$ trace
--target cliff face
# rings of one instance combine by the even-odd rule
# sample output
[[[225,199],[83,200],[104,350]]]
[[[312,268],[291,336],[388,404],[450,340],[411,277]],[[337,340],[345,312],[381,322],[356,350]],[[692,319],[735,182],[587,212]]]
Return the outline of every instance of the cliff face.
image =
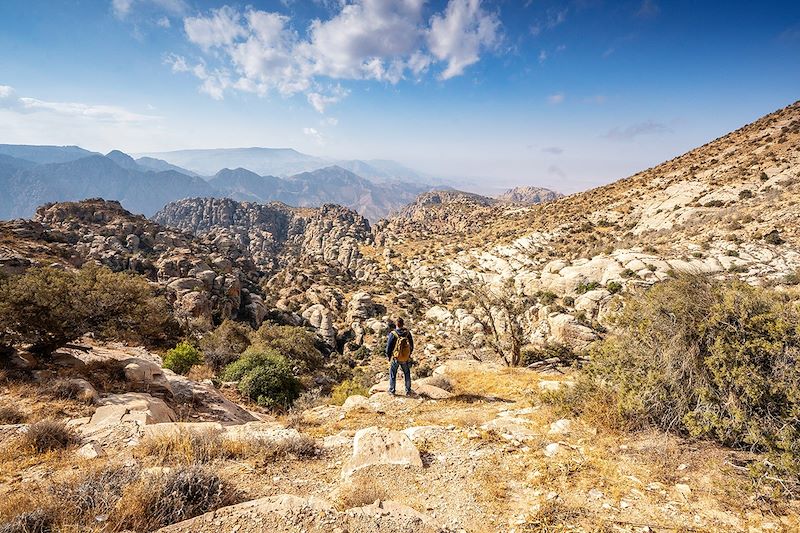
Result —
[[[303,257],[316,257],[327,263],[334,263],[346,269],[354,269],[360,257],[358,244],[371,242],[372,238],[370,225],[366,219],[350,209],[334,205],[324,205],[319,208],[293,208],[277,202],[262,204],[214,198],[193,198],[170,203],[154,216],[154,220],[166,226],[198,235],[224,249],[231,247],[240,247],[247,250],[259,268],[268,274]]]

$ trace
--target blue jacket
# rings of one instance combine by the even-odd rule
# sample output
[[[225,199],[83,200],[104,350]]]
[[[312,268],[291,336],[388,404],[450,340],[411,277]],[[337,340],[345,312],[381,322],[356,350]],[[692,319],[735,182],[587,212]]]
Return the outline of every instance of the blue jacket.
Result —
[[[389,333],[387,341],[386,350],[386,358],[391,359],[394,351],[395,345],[398,339],[398,335],[407,337],[409,341],[411,353],[413,353],[414,347],[413,337],[408,329],[404,328],[397,328]]]

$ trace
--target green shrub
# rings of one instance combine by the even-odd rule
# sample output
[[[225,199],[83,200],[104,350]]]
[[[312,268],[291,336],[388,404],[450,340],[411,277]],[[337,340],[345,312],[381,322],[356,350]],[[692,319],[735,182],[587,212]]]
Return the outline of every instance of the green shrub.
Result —
[[[359,395],[367,397],[369,396],[369,391],[361,384],[353,380],[346,380],[333,388],[331,394],[331,402],[337,405],[342,405],[348,397],[355,395]]]
[[[304,328],[293,326],[282,326],[266,323],[253,335],[253,343],[264,348],[271,348],[283,355],[296,368],[298,373],[310,372],[321,368],[324,363],[324,358],[317,346],[315,335]]]
[[[606,288],[611,294],[615,294],[621,291],[623,287],[621,283],[614,281],[610,281],[606,284]]]
[[[686,274],[654,286],[646,292],[628,296],[624,310],[618,318],[616,332],[594,348],[586,379],[614,399],[613,407],[630,427],[652,426],[714,440],[726,445],[768,452],[774,466],[795,476],[800,474],[800,343],[800,312],[786,294],[770,289],[752,287],[739,281],[722,282]]]
[[[575,298],[571,296],[564,296],[562,300],[564,305],[570,307],[574,306],[575,302]]]
[[[203,357],[197,349],[189,343],[184,341],[176,345],[176,347],[168,351],[163,360],[163,367],[169,369],[178,374],[184,374],[188,373],[192,366],[203,363]]]
[[[598,281],[591,281],[589,282],[581,282],[576,288],[576,293],[579,294],[585,294],[585,293],[596,289],[602,286]]]
[[[289,363],[285,357],[273,349],[262,349],[251,347],[235,362],[227,366],[221,377],[227,381],[238,381],[238,388],[241,393],[264,407],[289,407],[300,394],[300,383],[293,374]]]
[[[0,345],[28,344],[32,352],[41,355],[48,355],[61,346],[89,332],[93,332],[97,338],[141,342],[163,342],[176,332],[176,324],[169,313],[165,299],[153,296],[153,290],[144,278],[122,273],[115,273],[106,268],[89,264],[76,273],[52,267],[32,268],[21,275],[0,280]]]
[[[251,330],[248,326],[226,319],[214,331],[207,334],[200,340],[199,346],[204,356],[206,362],[213,370],[218,371],[236,360],[251,344],[250,337]]]
[[[549,291],[539,291],[536,295],[538,302],[544,305],[549,305],[555,302],[558,296],[554,293]]]

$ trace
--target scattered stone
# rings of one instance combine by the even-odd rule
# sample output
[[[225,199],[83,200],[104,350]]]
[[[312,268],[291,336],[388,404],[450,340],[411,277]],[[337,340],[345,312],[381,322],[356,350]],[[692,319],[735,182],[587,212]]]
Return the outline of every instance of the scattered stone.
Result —
[[[544,447],[544,455],[547,457],[554,457],[559,453],[561,448],[560,444],[556,443],[551,443]]]
[[[88,442],[82,446],[76,451],[76,455],[85,459],[94,459],[100,457],[105,456],[105,452],[101,446],[96,442]]]
[[[568,419],[561,419],[551,423],[548,434],[552,435],[569,433],[572,425],[572,421]]]

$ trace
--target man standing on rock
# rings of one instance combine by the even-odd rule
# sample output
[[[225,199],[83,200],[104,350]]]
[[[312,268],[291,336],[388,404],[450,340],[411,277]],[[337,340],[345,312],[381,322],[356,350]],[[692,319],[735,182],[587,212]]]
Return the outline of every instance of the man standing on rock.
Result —
[[[396,322],[396,328],[389,333],[386,348],[386,355],[390,362],[390,366],[389,393],[393,395],[396,393],[396,381],[398,366],[403,372],[406,396],[412,395],[411,384],[411,356],[414,347],[413,338],[409,330],[404,327],[404,319],[398,318]]]

